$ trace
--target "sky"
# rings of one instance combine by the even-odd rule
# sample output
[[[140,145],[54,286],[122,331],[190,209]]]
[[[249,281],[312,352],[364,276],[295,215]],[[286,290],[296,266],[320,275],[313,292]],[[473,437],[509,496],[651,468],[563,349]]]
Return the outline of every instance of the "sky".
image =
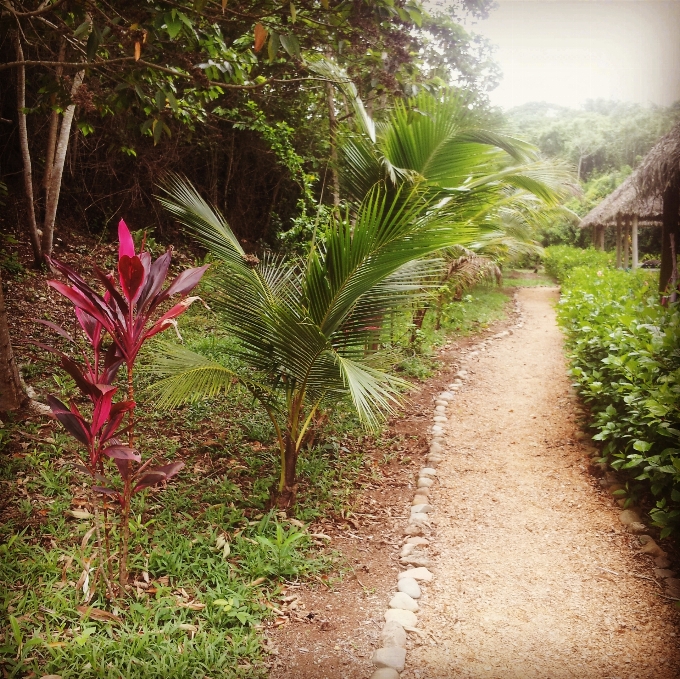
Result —
[[[541,101],[578,108],[586,99],[599,98],[666,105],[680,99],[680,0],[497,0],[498,6],[487,19],[467,27],[486,36],[497,46],[495,57],[503,72],[501,85],[489,94],[493,104],[508,108],[532,101]]]

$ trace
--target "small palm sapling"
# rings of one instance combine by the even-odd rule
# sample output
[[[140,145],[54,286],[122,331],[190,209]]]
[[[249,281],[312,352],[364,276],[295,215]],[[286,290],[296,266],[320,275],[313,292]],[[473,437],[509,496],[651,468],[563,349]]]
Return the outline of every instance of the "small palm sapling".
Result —
[[[146,340],[176,324],[176,319],[198,298],[187,296],[199,283],[208,265],[185,270],[165,289],[171,258],[170,249],[154,261],[143,246],[137,254],[129,229],[122,219],[118,226],[119,246],[117,277],[94,268],[95,273],[104,290],[103,295],[96,291],[72,268],[53,258],[48,260],[52,268],[63,275],[68,283],[52,280],[47,283],[72,303],[88,349],[81,351],[83,364],[73,360],[67,353],[44,345],[39,345],[60,357],[60,365],[73,379],[82,396],[92,402],[91,420],[84,416],[74,400],[68,406],[54,396],[48,396],[48,402],[55,417],[73,437],[88,450],[80,468],[101,485],[93,486],[94,492],[110,497],[120,505],[120,528],[119,583],[122,591],[128,580],[127,568],[129,533],[129,515],[132,496],[143,489],[166,482],[181,470],[182,461],[150,468],[151,458],[145,462],[135,447],[134,426],[135,422],[134,367],[140,350]],[[113,402],[119,387],[114,386],[121,365],[126,365],[127,399]],[[75,346],[75,338],[61,327],[47,321],[39,321]],[[122,488],[117,488],[107,474],[112,468],[106,461],[112,461],[120,476]],[[175,296],[180,300],[163,314],[159,312],[160,306]],[[118,438],[127,435],[127,445]]]

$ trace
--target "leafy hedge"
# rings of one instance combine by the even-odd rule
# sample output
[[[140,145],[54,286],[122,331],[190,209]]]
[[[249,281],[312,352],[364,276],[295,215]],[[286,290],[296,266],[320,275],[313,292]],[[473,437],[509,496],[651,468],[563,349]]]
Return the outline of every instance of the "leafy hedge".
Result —
[[[544,266],[547,273],[562,282],[573,268],[586,266],[603,269],[613,265],[613,254],[592,248],[582,249],[564,245],[550,246],[544,250]]]
[[[634,497],[641,489],[650,490],[658,503],[651,513],[654,523],[662,528],[662,538],[680,527],[680,307],[664,308],[660,306],[656,289],[655,274],[641,270],[632,273],[598,266],[603,254],[560,247],[548,249],[551,269],[559,273],[562,291],[558,317],[566,332],[571,364],[571,373],[584,400],[589,403],[593,414],[591,425],[598,432],[592,437],[604,443],[603,456],[616,469],[629,473],[628,495]],[[571,266],[579,259],[598,262],[595,266]]]

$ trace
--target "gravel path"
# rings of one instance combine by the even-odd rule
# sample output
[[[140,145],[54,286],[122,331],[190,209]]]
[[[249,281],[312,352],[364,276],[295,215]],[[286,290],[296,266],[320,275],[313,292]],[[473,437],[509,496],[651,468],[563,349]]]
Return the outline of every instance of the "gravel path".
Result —
[[[616,506],[586,470],[586,458],[574,435],[575,399],[566,373],[561,334],[556,325],[553,307],[558,292],[548,288],[522,289],[518,295],[527,322],[512,335],[491,345],[466,363],[470,379],[451,405],[446,431],[449,454],[438,469],[439,479],[432,491],[438,553],[431,568],[436,578],[422,597],[417,626],[425,631],[426,641],[408,651],[407,670],[400,676],[427,679],[466,677],[493,679],[607,679],[668,679],[680,677],[680,658],[676,634],[678,615],[671,602],[660,597],[661,588],[649,579],[653,574],[651,558],[637,553],[636,538],[623,531]]]

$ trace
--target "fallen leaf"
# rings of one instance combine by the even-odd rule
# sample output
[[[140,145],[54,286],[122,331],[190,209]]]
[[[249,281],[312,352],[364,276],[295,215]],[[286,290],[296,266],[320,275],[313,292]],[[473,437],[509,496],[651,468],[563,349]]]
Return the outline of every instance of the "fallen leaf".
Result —
[[[194,632],[198,631],[198,627],[192,624],[184,623],[178,625],[178,629],[184,630],[187,631]]]
[[[65,514],[74,518],[84,520],[82,519],[86,519],[93,518],[93,515],[89,511],[85,510],[66,510]]]
[[[266,581],[266,577],[259,577],[248,584],[250,587],[259,585]]]
[[[122,622],[121,618],[107,611],[93,607],[77,606],[77,609],[82,617],[88,617],[94,620],[101,621],[105,621]]]

